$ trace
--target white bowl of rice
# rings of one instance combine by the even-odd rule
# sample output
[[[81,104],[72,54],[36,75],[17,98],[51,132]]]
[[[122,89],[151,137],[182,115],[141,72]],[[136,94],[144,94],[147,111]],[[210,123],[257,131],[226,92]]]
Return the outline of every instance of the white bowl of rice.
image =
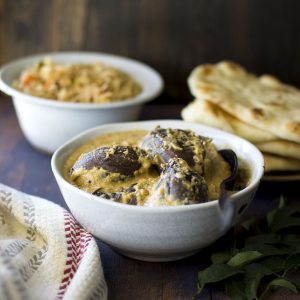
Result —
[[[67,140],[86,129],[99,125],[114,122],[132,121],[137,119],[143,104],[155,98],[161,93],[164,84],[160,75],[153,68],[134,60],[109,54],[82,52],[60,52],[36,55],[16,60],[3,66],[0,71],[0,89],[12,97],[18,120],[21,128],[28,141],[36,148],[48,153],[52,153]]]

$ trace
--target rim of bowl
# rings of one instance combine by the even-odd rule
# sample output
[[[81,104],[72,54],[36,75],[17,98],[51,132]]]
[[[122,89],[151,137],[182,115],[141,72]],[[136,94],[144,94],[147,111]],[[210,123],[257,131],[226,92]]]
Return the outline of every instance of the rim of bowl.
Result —
[[[91,132],[99,130],[106,127],[117,126],[121,126],[125,124],[132,125],[137,125],[141,123],[145,124],[171,122],[191,124],[201,127],[201,129],[208,129],[217,133],[240,140],[244,144],[249,146],[255,155],[257,160],[257,163],[254,169],[257,173],[255,177],[251,179],[251,182],[244,189],[237,192],[230,196],[231,201],[233,201],[237,198],[246,194],[255,187],[259,185],[264,172],[264,161],[262,153],[250,142],[238,136],[212,127],[194,123],[186,122],[182,120],[171,119],[169,120],[157,120],[143,121],[119,123],[113,123],[97,126],[82,132],[66,142],[55,151],[51,159],[51,168],[57,181],[60,181],[69,188],[78,193],[84,197],[88,197],[92,200],[97,201],[103,204],[119,207],[125,209],[147,212],[156,212],[160,213],[167,212],[175,212],[181,210],[193,210],[202,207],[216,206],[218,204],[218,200],[212,200],[207,202],[194,204],[173,206],[161,206],[155,207],[131,205],[112,201],[93,195],[73,185],[64,178],[57,165],[57,160],[61,153],[72,143],[83,138]],[[111,131],[116,133],[117,131]],[[100,132],[99,136],[101,136]]]
[[[130,106],[133,105],[148,102],[160,95],[164,87],[164,81],[161,75],[155,69],[144,63],[137,60],[118,55],[99,52],[79,51],[61,51],[57,52],[50,52],[31,55],[16,59],[3,65],[0,70],[0,90],[12,97],[18,97],[37,104],[62,108],[89,109],[99,108],[103,109],[107,109]],[[151,74],[157,81],[157,85],[155,89],[142,90],[142,92],[135,97],[122,100],[115,100],[115,102],[109,103],[86,103],[74,102],[58,101],[55,99],[50,99],[41,97],[37,97],[20,91],[15,88],[3,78],[6,72],[9,72],[10,69],[24,62],[36,59],[41,59],[47,57],[46,56],[59,58],[61,56],[67,56],[65,55],[76,56],[99,56],[99,61],[104,58],[115,59],[125,61],[131,64],[141,67],[148,72],[153,73]],[[143,84],[137,79],[138,83],[144,88]],[[31,61],[28,66],[32,65]]]

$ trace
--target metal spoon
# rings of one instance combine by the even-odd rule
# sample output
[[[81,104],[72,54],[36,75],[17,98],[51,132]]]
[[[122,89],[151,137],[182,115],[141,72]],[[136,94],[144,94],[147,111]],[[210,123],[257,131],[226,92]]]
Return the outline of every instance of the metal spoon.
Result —
[[[232,223],[232,219],[234,211],[234,204],[230,201],[228,191],[232,191],[237,177],[238,171],[238,160],[235,152],[230,149],[224,149],[217,152],[229,163],[231,170],[231,175],[220,183],[219,204],[221,212],[221,219],[222,217],[221,227],[226,230],[228,226]]]

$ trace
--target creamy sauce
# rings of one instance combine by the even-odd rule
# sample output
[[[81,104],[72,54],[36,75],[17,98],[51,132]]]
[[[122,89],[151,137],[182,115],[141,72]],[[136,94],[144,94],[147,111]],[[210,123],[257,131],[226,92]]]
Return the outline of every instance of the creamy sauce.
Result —
[[[154,185],[158,182],[160,175],[157,169],[152,166],[147,160],[141,161],[142,167],[131,176],[123,177],[116,173],[110,173],[101,168],[94,168],[87,170],[83,168],[72,172],[72,168],[77,160],[84,154],[94,150],[97,148],[107,146],[127,146],[138,147],[140,142],[148,132],[143,130],[132,130],[128,131],[110,133],[102,135],[82,145],[73,152],[67,159],[64,165],[63,170],[64,177],[70,182],[76,186],[90,193],[95,193],[99,189],[108,194],[117,193],[121,192],[122,195],[118,201],[124,203],[150,206],[148,199],[152,194]],[[219,194],[219,189],[221,182],[231,174],[229,165],[218,153],[214,145],[211,142],[206,149],[206,154],[204,162],[204,178],[208,187],[208,199],[211,200],[217,199]],[[241,189],[245,187],[250,176],[246,179],[244,170],[243,177],[237,186]],[[135,193],[129,192],[123,193],[123,191],[127,191],[135,185]],[[179,205],[178,201],[170,202],[164,205]]]
[[[94,168],[90,170],[81,170],[81,176],[75,179],[71,176],[70,171],[74,164],[83,153],[89,152],[99,147],[120,145],[123,146],[138,146],[139,142],[148,132],[141,130],[133,130],[128,131],[105,134],[94,139],[84,144],[78,148],[69,156],[64,165],[63,173],[65,178],[71,183],[88,192],[92,193],[100,187],[107,193],[111,193],[128,189],[134,184],[136,184],[137,191],[135,194],[136,200],[138,205],[143,205],[149,194],[154,184],[156,183],[159,175],[154,168],[147,168],[147,161],[144,168],[138,172],[135,172],[134,176],[126,178],[126,180],[119,180],[121,177],[116,174],[112,174],[108,176],[101,176],[101,173],[107,173],[102,169]],[[119,200],[124,203],[129,203],[131,194],[127,195],[126,194]],[[101,178],[101,183],[99,186],[99,180],[94,180],[97,178]]]
[[[63,170],[64,177],[68,180],[72,182],[70,175],[70,170],[78,158],[83,154],[93,150],[99,147],[106,146],[120,145],[123,146],[138,146],[139,141],[149,132],[142,130],[132,130],[130,131],[116,132],[102,135],[82,145],[73,152],[67,159],[64,165]]]

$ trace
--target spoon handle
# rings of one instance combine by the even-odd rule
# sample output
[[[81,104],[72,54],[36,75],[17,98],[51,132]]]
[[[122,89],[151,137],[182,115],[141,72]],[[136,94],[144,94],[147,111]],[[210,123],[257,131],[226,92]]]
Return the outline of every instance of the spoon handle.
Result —
[[[233,217],[234,211],[234,205],[230,198],[228,191],[232,190],[237,176],[238,170],[238,160],[235,152],[230,149],[224,149],[218,151],[221,156],[229,163],[231,170],[231,175],[220,183],[219,202],[221,222],[221,226],[222,230],[227,230],[230,225],[231,225]]]

